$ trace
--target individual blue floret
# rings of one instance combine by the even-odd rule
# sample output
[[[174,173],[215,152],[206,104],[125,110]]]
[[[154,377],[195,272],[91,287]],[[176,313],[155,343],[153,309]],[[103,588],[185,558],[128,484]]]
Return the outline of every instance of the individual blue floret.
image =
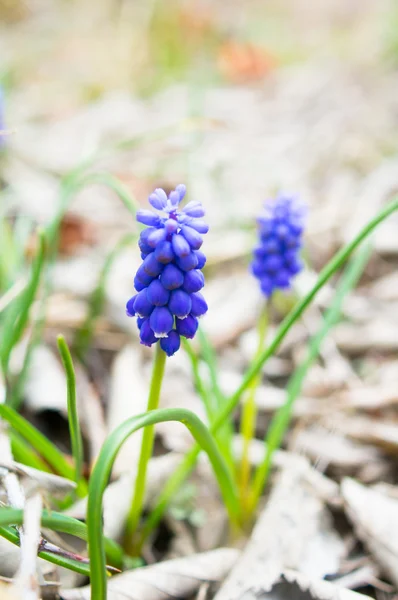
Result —
[[[265,202],[265,213],[258,218],[259,242],[253,252],[253,260],[251,264],[251,269],[254,276],[259,280],[261,291],[268,299],[276,289],[288,289],[293,278],[302,270],[303,266],[300,256],[306,213],[306,207],[301,204],[295,196],[280,195],[275,199]]]
[[[143,262],[138,269],[134,281],[134,286],[137,292],[126,304],[126,312],[128,316],[136,316],[142,344],[150,346],[158,342],[167,355],[171,356],[178,351],[181,342],[180,337],[193,338],[198,328],[198,318],[207,312],[207,304],[200,291],[204,286],[205,280],[201,270],[206,262],[206,257],[200,249],[203,242],[202,235],[208,232],[208,226],[202,219],[205,213],[201,203],[197,201],[190,201],[183,209],[178,208],[186,193],[186,187],[181,183],[169,195],[161,188],[156,189],[149,197],[150,205],[161,214],[148,210],[137,211],[137,221],[145,225],[138,242]]]

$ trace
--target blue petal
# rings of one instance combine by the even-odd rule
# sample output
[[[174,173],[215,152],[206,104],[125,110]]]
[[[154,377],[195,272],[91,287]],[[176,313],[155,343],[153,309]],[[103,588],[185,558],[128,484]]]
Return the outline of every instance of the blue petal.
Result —
[[[198,320],[194,317],[192,315],[188,315],[185,319],[180,319],[176,318],[176,330],[180,335],[189,339],[193,338],[198,328]]]
[[[195,252],[191,252],[188,256],[185,256],[177,259],[177,263],[178,267],[184,271],[188,271],[197,267],[198,265],[199,260],[196,253]]]
[[[149,285],[153,278],[148,274],[146,272],[143,264],[141,264],[137,271],[134,281],[135,283],[138,282],[144,286],[145,287]],[[138,292],[139,291],[136,285],[135,286]]]
[[[135,312],[134,307],[134,303],[136,296],[135,294],[134,296],[127,301],[126,306],[126,312],[127,316],[132,317],[134,317],[136,313]]]
[[[158,215],[149,210],[145,210],[143,209],[136,212],[136,220],[144,225],[157,227],[160,223],[160,219]]]
[[[197,317],[201,316],[207,312],[208,308],[207,304],[203,296],[200,292],[196,292],[198,293],[191,294],[191,298],[192,306],[191,312],[192,316]]]
[[[152,277],[156,277],[160,274],[164,267],[164,265],[157,260],[153,252],[147,256],[144,260],[142,264],[144,270],[148,275]]]
[[[171,290],[181,287],[184,281],[184,276],[181,270],[173,264],[169,263],[171,264],[166,265],[160,277],[160,280],[162,284],[166,289]]]
[[[206,258],[205,254],[201,251],[200,250],[194,252],[198,260],[197,267],[195,268],[200,269],[201,269],[205,266],[206,262]]]
[[[185,214],[191,217],[203,217],[205,214],[205,212],[201,203],[202,202],[196,201],[190,201],[182,210]]]
[[[181,201],[185,196],[186,192],[186,188],[185,184],[180,184],[176,186],[175,191],[179,194],[180,200]]]
[[[281,240],[283,240],[289,236],[290,232],[288,225],[285,223],[280,223],[275,229],[275,233],[277,237]]]
[[[161,199],[156,193],[151,193],[148,199],[150,204],[156,209],[158,210],[162,210],[164,207],[163,203]]]
[[[170,311],[166,307],[162,306],[163,307],[155,307],[152,312],[149,320],[151,328],[153,331],[156,337],[166,337],[168,333],[172,330],[174,322],[174,318]]]
[[[160,339],[160,345],[163,351],[170,357],[174,355],[178,351],[180,347],[180,336],[175,330],[169,332],[168,337]]]
[[[162,202],[162,206],[165,207],[167,203],[167,195],[165,191],[161,188],[156,188],[154,192]]]
[[[209,225],[204,221],[200,220],[193,220],[193,219],[185,223],[190,227],[198,232],[202,234],[206,234],[207,233],[209,229]]]
[[[167,233],[168,235],[173,234],[177,231],[178,227],[178,224],[176,220],[171,218],[170,218],[165,221],[164,226]]]
[[[282,269],[276,274],[275,279],[275,285],[278,287],[283,288],[281,289],[286,288],[290,286],[290,279],[291,277],[289,271],[285,269]]]
[[[256,277],[262,277],[266,272],[265,266],[263,261],[256,259],[251,263],[250,267],[252,274]]]
[[[193,293],[198,291],[203,288],[205,282],[203,273],[199,269],[194,269],[189,271],[185,274],[183,288],[187,293]]]
[[[162,227],[162,228],[157,229],[151,233],[148,237],[147,242],[150,247],[154,248],[160,243],[166,239],[167,234],[166,230]]]
[[[152,330],[150,326],[149,319],[145,319],[142,323],[141,327],[140,328],[140,339],[142,344],[146,346],[151,346],[158,341]]]
[[[271,254],[264,260],[263,265],[266,272],[272,274],[277,272],[282,267],[283,263],[283,258],[279,255],[275,254]]]
[[[183,225],[181,229],[183,235],[189,244],[189,245],[193,250],[197,250],[202,246],[203,240],[201,234],[189,226]]]
[[[175,234],[172,238],[172,243],[173,249],[176,255],[181,258],[190,254],[191,250],[190,246],[187,240],[180,234]]]
[[[156,248],[154,252],[155,258],[161,263],[166,264],[172,261],[175,257],[171,242],[167,241],[162,241]]]
[[[191,311],[192,303],[191,298],[189,294],[180,289],[172,291],[170,295],[170,299],[168,305],[169,310],[176,316],[180,318],[185,318]]]
[[[140,238],[138,242],[138,245],[142,253],[147,254],[148,254],[151,252],[153,252],[153,248],[150,247],[145,241]]]
[[[148,290],[144,289],[138,293],[135,298],[133,306],[135,312],[141,317],[149,317],[155,307],[149,302],[147,295],[147,291]]]
[[[270,297],[271,296],[274,289],[274,284],[271,278],[267,276],[263,276],[260,280],[260,284],[261,290],[266,297]]]
[[[147,296],[150,303],[156,306],[162,306],[167,304],[170,296],[170,292],[164,288],[159,279],[154,279],[148,287],[147,290]]]
[[[138,276],[135,276],[134,281],[134,287],[136,290],[138,292],[147,287],[147,284],[142,283],[137,277]]]
[[[179,193],[176,191],[172,191],[171,193],[170,191],[169,198],[170,204],[173,206],[178,206],[178,205],[180,202],[181,201]]]

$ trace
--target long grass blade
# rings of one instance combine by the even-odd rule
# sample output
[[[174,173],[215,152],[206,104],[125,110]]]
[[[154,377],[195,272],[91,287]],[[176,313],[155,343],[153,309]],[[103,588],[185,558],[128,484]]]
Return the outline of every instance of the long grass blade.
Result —
[[[208,455],[216,477],[227,509],[233,523],[237,523],[239,508],[238,498],[236,489],[227,467],[209,431],[199,418],[189,410],[183,409],[158,409],[129,419],[123,423],[110,434],[102,448],[90,478],[87,511],[87,517],[89,552],[91,568],[91,595],[97,600],[105,600],[107,596],[107,583],[102,523],[102,505],[103,495],[111,474],[112,466],[121,447],[128,437],[141,428],[151,426],[161,422],[178,421],[184,424],[189,430],[199,445]]]
[[[76,391],[76,378],[72,358],[67,344],[63,336],[59,335],[57,339],[58,348],[60,353],[66,376],[67,384],[67,404],[69,431],[71,440],[72,453],[74,460],[74,480],[78,486],[82,478],[82,472],[84,459],[83,452],[83,443],[77,408]]]
[[[38,237],[39,243],[38,251],[32,268],[31,277],[24,291],[15,300],[10,307],[8,312],[6,321],[7,325],[4,329],[2,336],[1,349],[1,361],[4,375],[7,373],[10,355],[13,348],[19,340],[22,335],[28,320],[30,309],[35,297],[39,285],[45,257],[45,240],[44,233],[40,232]]]

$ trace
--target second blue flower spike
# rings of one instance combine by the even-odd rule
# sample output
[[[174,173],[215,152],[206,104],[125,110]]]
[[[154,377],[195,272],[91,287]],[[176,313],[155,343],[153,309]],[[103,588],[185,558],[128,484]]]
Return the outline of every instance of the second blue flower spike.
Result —
[[[258,218],[259,234],[259,243],[254,250],[254,257],[251,265],[252,273],[259,281],[262,292],[268,299],[276,289],[286,289],[290,287],[292,279],[302,270],[303,266],[299,256],[302,243],[302,237],[306,212],[306,207],[299,203],[296,197],[281,195],[275,199],[267,201],[265,205],[265,213]]]
[[[198,325],[198,317],[207,312],[207,304],[199,291],[204,285],[204,278],[201,271],[207,259],[200,249],[203,241],[202,237],[208,230],[208,225],[200,219],[205,215],[201,202],[191,201],[180,211],[179,206],[185,196],[186,188],[181,183],[169,195],[161,188],[156,189],[149,197],[149,203],[161,214],[148,210],[137,211],[137,220],[147,226],[140,234],[139,245],[143,261],[137,272],[134,282],[137,294],[128,300],[126,310],[128,316],[136,316],[142,344],[149,346],[160,341],[161,348],[171,357],[180,348],[180,335],[191,339],[195,335]]]

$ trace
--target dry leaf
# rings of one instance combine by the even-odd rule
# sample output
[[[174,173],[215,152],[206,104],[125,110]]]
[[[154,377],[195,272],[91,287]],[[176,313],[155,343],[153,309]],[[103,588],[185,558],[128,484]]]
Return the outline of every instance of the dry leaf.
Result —
[[[38,412],[46,410],[52,410],[60,412],[65,417],[67,417],[67,405],[66,382],[65,374],[61,364],[55,354],[47,346],[41,345],[36,347],[32,353],[25,386],[25,400],[27,408],[34,412]]]
[[[272,466],[282,470],[288,468],[296,468],[297,462],[300,460],[303,476],[321,499],[334,506],[339,505],[340,501],[339,494],[339,487],[337,483],[323,474],[319,471],[311,467],[308,461],[303,457],[299,457],[295,454],[282,450],[276,450],[273,454]],[[263,441],[252,439],[249,448],[249,457],[250,461],[253,466],[259,466],[263,460],[265,454],[266,446]],[[243,446],[243,441],[241,435],[235,435],[233,441],[233,448],[235,457],[239,460],[242,456]]]
[[[21,557],[19,569],[16,577],[15,586],[20,592],[22,600],[40,600],[40,588],[37,577],[37,550],[41,540],[40,525],[42,506],[42,500],[38,494],[27,500],[24,510],[24,520],[23,529],[24,533],[23,542],[21,546]]]
[[[396,382],[382,384],[378,386],[363,386],[351,388],[347,390],[341,391],[338,395],[338,400],[342,403],[342,407],[350,409],[353,408],[369,412],[378,411],[390,407],[394,407],[398,405],[398,391]],[[395,363],[393,367],[395,374],[397,371],[397,365]]]
[[[356,416],[351,418],[347,417],[342,418],[337,415],[333,419],[333,425],[337,428],[356,440],[370,444],[376,445],[385,451],[395,455],[398,451],[398,424],[391,421],[383,420],[377,420],[373,418],[362,416]]]
[[[396,352],[398,349],[398,323],[386,318],[380,317],[362,325],[347,323],[343,323],[337,326],[333,335],[340,349],[348,354],[355,355],[364,353],[371,350],[373,351],[377,350],[381,352]]]
[[[206,288],[206,299],[210,308],[203,322],[211,342],[215,347],[219,348],[232,342],[239,337],[241,333],[252,327],[259,311],[260,297],[257,287],[257,282],[248,273],[244,272],[229,276],[219,277],[209,282]]]
[[[107,429],[105,419],[104,411],[97,388],[90,382],[86,373],[79,364],[75,364],[77,391],[79,417],[81,421],[81,427],[88,444],[89,448],[90,463],[93,464],[96,459],[107,436]]]
[[[366,487],[351,479],[347,478],[343,480],[341,488],[348,516],[352,522],[358,536],[369,550],[386,575],[398,586],[398,500],[389,497],[378,491]]]
[[[163,600],[168,597],[175,598],[184,598],[192,596],[205,581],[214,584],[219,583],[231,569],[239,554],[235,549],[221,548],[207,553],[192,555],[188,557],[169,561],[123,573],[112,578],[108,584],[108,600],[121,600],[121,598],[128,598],[132,600]],[[78,589],[62,591],[62,597],[66,600],[90,600],[90,586]]]
[[[49,473],[12,461],[13,462],[3,461],[1,458],[0,463],[0,469],[3,468],[20,476],[26,490],[26,495],[29,495],[33,490],[37,491],[38,490],[48,492],[51,496],[61,498],[72,491],[76,488],[76,483],[71,480]]]
[[[311,576],[320,577],[338,570],[340,561],[344,554],[344,544],[332,526],[330,515],[317,495],[309,484],[305,476],[308,466],[305,461],[298,459],[295,463],[284,469],[274,486],[270,497],[252,532],[252,536],[238,562],[217,595],[215,600],[231,600],[244,597],[248,590],[263,587],[267,590],[275,583],[286,568],[295,568]]]
[[[293,571],[289,570],[284,572],[280,580],[270,589],[266,587],[255,590],[251,590],[239,598],[239,600],[340,600],[365,600],[369,597],[341,587],[330,582],[319,579],[310,578],[306,575]]]
[[[347,473],[352,472],[362,467],[366,463],[381,461],[382,456],[376,448],[369,446],[363,446],[352,441],[340,433],[320,426],[313,426],[306,429],[300,429],[293,436],[292,442],[288,445],[290,450],[299,454],[303,453],[320,466],[321,470],[325,470],[329,466],[337,467]]]

